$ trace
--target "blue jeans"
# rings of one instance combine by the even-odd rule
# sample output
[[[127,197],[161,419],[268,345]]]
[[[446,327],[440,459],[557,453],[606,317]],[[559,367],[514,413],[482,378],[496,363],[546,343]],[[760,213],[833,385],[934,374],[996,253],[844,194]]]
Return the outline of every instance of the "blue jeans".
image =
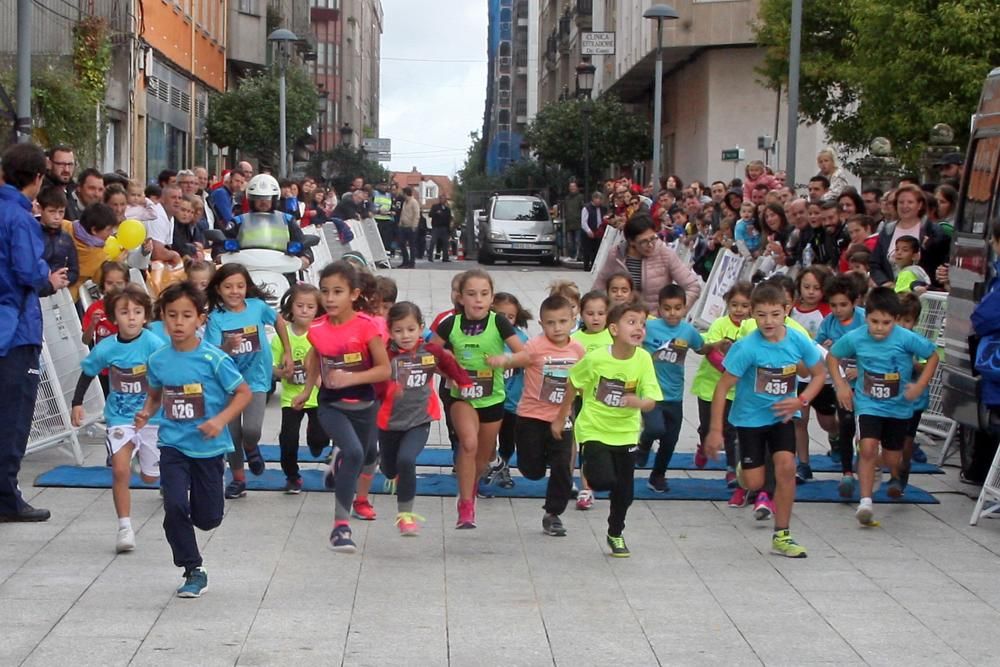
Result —
[[[649,452],[654,440],[659,440],[659,445],[653,465],[652,474],[657,475],[664,475],[668,467],[676,446],[683,419],[683,405],[681,401],[662,401],[656,403],[656,407],[652,410],[642,414],[643,422],[643,428],[639,441],[639,449]]]
[[[40,346],[26,345],[12,348],[0,360],[0,386],[4,387],[4,396],[0,403],[0,424],[5,425],[0,434],[0,514],[16,514],[27,506],[18,487],[17,477],[30,434],[40,377],[39,362]]]

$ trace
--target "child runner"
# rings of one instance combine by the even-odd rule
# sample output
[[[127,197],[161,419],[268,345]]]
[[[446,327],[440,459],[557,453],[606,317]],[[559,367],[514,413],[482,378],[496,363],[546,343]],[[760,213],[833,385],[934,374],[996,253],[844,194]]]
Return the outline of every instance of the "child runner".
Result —
[[[511,323],[503,316],[490,310],[494,295],[493,280],[485,271],[474,269],[464,273],[460,282],[461,310],[440,322],[430,342],[445,345],[453,351],[460,365],[469,372],[473,385],[466,388],[453,387],[450,392],[455,400],[451,408],[454,425],[460,442],[456,463],[459,492],[457,529],[475,528],[475,500],[477,480],[485,470],[494,454],[496,440],[502,419],[505,394],[502,374],[512,356],[504,353],[504,344],[514,353],[520,352],[523,347]]]
[[[505,369],[504,376],[505,391],[504,414],[498,436],[498,459],[490,464],[490,468],[480,482],[479,495],[483,497],[490,492],[482,486],[494,483],[501,488],[513,488],[515,483],[510,474],[509,462],[515,452],[517,413],[517,407],[522,395],[524,380],[524,369],[517,367]],[[507,318],[513,324],[516,335],[522,344],[528,341],[529,337],[526,331],[528,321],[532,319],[531,313],[522,307],[516,296],[505,292],[499,292],[494,297],[493,310]],[[510,352],[509,348],[504,347],[506,352]]]
[[[113,500],[118,518],[117,553],[135,549],[135,534],[130,521],[131,499],[129,489],[131,474],[130,462],[138,456],[141,479],[149,484],[159,480],[159,452],[157,448],[157,428],[154,424],[137,431],[133,426],[134,418],[145,402],[147,386],[147,364],[151,354],[167,343],[142,327],[151,315],[152,304],[147,292],[135,285],[127,285],[106,298],[112,322],[118,329],[117,336],[104,338],[81,363],[81,373],[72,401],[72,424],[78,428],[85,418],[83,404],[87,389],[96,375],[105,370],[110,370],[110,391],[105,402],[104,412],[107,429],[106,443],[113,473]]]
[[[714,390],[724,371],[723,361],[731,346],[737,339],[741,323],[750,315],[750,299],[753,287],[748,281],[734,284],[724,296],[728,313],[716,319],[710,326],[703,338],[703,358],[693,378],[691,392],[697,397],[699,416],[699,442],[695,456],[696,467],[703,468],[707,463],[707,457],[704,452],[704,441],[710,429],[712,400]],[[730,507],[744,507],[747,502],[746,490],[738,484],[735,470],[739,459],[736,449],[736,433],[728,418],[735,390],[731,390],[727,395],[724,414],[724,436],[727,470],[725,478],[728,487],[735,489],[728,503]]]
[[[431,376],[435,373],[442,373],[460,387],[470,387],[471,380],[465,370],[458,365],[453,355],[437,345],[423,341],[422,334],[425,325],[419,308],[413,303],[404,301],[393,305],[387,315],[391,339],[388,352],[391,374],[386,394],[378,412],[379,442],[382,472],[397,494],[397,509],[396,524],[402,536],[415,536],[419,531],[419,522],[424,519],[412,511],[416,492],[416,459],[425,446],[428,438],[430,423],[441,418],[440,403],[432,388]]]
[[[778,286],[764,283],[755,288],[751,298],[751,313],[758,326],[755,331],[734,344],[724,359],[725,371],[716,388],[713,399],[710,431],[705,444],[707,454],[714,458],[723,444],[723,426],[726,396],[731,387],[737,388],[728,420],[737,428],[743,480],[746,487],[751,491],[763,488],[765,457],[773,459],[776,486],[774,496],[774,531],[772,539],[772,552],[792,558],[806,557],[806,550],[795,542],[788,530],[795,493],[795,428],[791,421],[821,390],[825,376],[819,348],[806,336],[785,326],[788,303],[787,294]],[[811,379],[805,391],[796,396],[796,376],[799,363],[810,369]]]
[[[808,426],[810,409],[816,412],[817,419],[821,427],[828,435],[830,449],[839,451],[839,431],[836,419],[837,400],[831,384],[827,383],[824,388],[808,407],[801,409],[801,417],[795,421],[796,433],[796,450],[798,461],[796,468],[796,484],[802,484],[814,478],[809,461],[809,437]],[[825,300],[823,289],[825,283],[831,276],[830,270],[823,264],[815,264],[803,269],[795,279],[797,299],[789,315],[815,340],[821,324],[831,311]],[[808,385],[809,376],[798,377],[798,387],[801,392]]]
[[[109,297],[116,291],[120,290],[128,284],[128,268],[123,263],[112,261],[105,261],[100,268],[100,286],[101,298],[93,302],[85,312],[82,321],[82,340],[84,344],[91,348],[104,339],[117,334],[117,329],[110,314],[110,308],[107,303]],[[105,397],[109,396],[109,384],[107,371],[102,371],[98,377]]]
[[[375,384],[389,380],[390,370],[385,346],[373,321],[360,317],[354,306],[361,296],[357,268],[345,261],[337,261],[326,266],[320,274],[320,289],[325,317],[316,320],[309,329],[308,340],[313,346],[307,358],[307,378],[302,392],[293,399],[292,407],[301,410],[319,382],[318,416],[325,432],[335,436],[338,453],[329,466],[324,477],[325,487],[335,489],[335,515],[329,545],[335,552],[354,553],[356,549],[349,523],[359,477],[363,466],[375,463],[377,454],[376,403]]]
[[[883,460],[890,468],[891,476],[887,492],[891,498],[899,498],[903,491],[900,476],[902,469],[901,453],[916,401],[927,387],[938,365],[936,349],[932,342],[902,327],[895,326],[901,311],[900,300],[892,288],[880,287],[870,291],[865,304],[866,327],[855,329],[844,336],[833,345],[827,358],[827,364],[837,389],[838,401],[845,410],[853,409],[857,417],[860,440],[859,480],[861,500],[856,513],[857,520],[863,525],[872,525],[874,520],[872,497],[877,457],[880,445]],[[838,372],[839,360],[852,357],[857,359],[858,376],[852,387]],[[927,364],[913,382],[914,357],[927,359]]]
[[[262,475],[267,467],[258,447],[261,436],[267,397],[272,387],[272,356],[265,332],[266,325],[273,325],[280,340],[285,354],[281,362],[282,367],[293,367],[285,320],[264,301],[264,294],[253,282],[248,270],[240,263],[223,264],[212,278],[207,289],[210,310],[204,336],[207,342],[218,347],[231,356],[253,393],[251,404],[228,425],[236,449],[228,456],[232,479],[225,489],[225,499],[236,499],[246,496],[244,453],[251,472],[256,476]]]
[[[567,532],[560,518],[572,496],[573,446],[571,421],[565,418],[556,424],[566,390],[567,380],[570,370],[584,355],[584,347],[570,337],[576,318],[573,303],[565,296],[551,295],[541,303],[539,316],[543,334],[530,339],[510,363],[525,367],[524,390],[517,406],[517,443],[519,472],[529,480],[544,479],[546,467],[550,470],[542,521],[542,531],[549,536],[564,536]]]
[[[581,326],[570,336],[583,346],[586,354],[591,353],[595,349],[612,346],[613,340],[607,326],[607,316],[610,305],[608,294],[600,290],[594,290],[584,295],[581,300]],[[593,493],[581,468],[581,487],[576,500],[576,509],[583,511],[591,509],[594,502]],[[582,406],[582,399],[577,395],[573,407],[573,414],[574,420],[578,415]],[[572,461],[576,463],[578,446],[574,436]]]
[[[927,457],[915,439],[923,413],[929,405],[929,389],[925,389],[914,405],[914,413],[910,420],[904,440],[902,455],[902,464],[900,474],[900,485],[904,491],[908,484],[911,462],[926,463]],[[914,292],[900,293],[901,310],[898,320],[898,325],[908,330],[913,331],[920,317],[922,305],[918,296]],[[914,372],[918,374],[922,371],[925,361],[920,358],[914,366]]]
[[[665,475],[676,446],[683,420],[684,367],[688,351],[702,352],[703,339],[694,327],[684,319],[687,312],[687,302],[685,290],[678,285],[668,284],[661,289],[658,296],[660,318],[648,322],[643,348],[652,356],[658,382],[663,396],[654,409],[643,414],[643,428],[635,455],[645,465],[654,440],[658,440],[659,444],[652,471],[647,482],[649,488],[658,493],[666,493],[670,489]]]
[[[300,411],[292,408],[292,401],[301,392],[306,380],[306,360],[312,347],[308,339],[309,327],[321,312],[319,289],[304,282],[291,287],[284,295],[280,303],[281,316],[289,323],[288,336],[292,361],[291,367],[276,363],[274,367],[274,375],[281,380],[281,424],[279,436],[280,464],[286,479],[285,494],[300,494],[303,484],[298,463],[299,437],[303,417],[308,417],[306,436],[307,445],[313,457],[319,457],[330,440],[320,424],[317,412],[317,390],[313,390]],[[280,338],[276,336],[271,341],[272,357],[276,362],[285,358],[285,350]]]
[[[451,406],[453,402],[447,379],[442,376],[438,382],[438,395],[441,401],[450,445],[453,453],[453,457],[457,456],[458,444],[458,438],[453,423],[451,413]],[[460,306],[461,295],[459,288],[464,273],[460,272],[453,275],[450,284],[450,301],[452,307],[437,314],[433,320],[428,330],[424,332],[424,340],[429,342],[440,321],[454,314]],[[451,473],[455,474],[454,466]]]
[[[614,306],[608,316],[608,327],[614,341],[611,346],[596,349],[586,355],[570,371],[566,394],[559,412],[550,427],[553,438],[558,439],[577,394],[582,395],[583,405],[574,427],[576,439],[580,444],[583,457],[583,472],[593,489],[611,491],[607,541],[613,557],[629,557],[630,553],[623,537],[626,515],[634,494],[634,458],[630,449],[637,443],[641,429],[641,411],[651,411],[662,397],[650,355],[641,346],[645,333],[647,311],[640,302]]]
[[[629,303],[635,298],[634,281],[628,273],[620,272],[610,276],[607,283],[607,292],[611,307],[623,304]]]
[[[187,281],[168,286],[160,296],[158,304],[171,342],[149,356],[147,372],[148,390],[145,406],[135,415],[134,427],[139,433],[162,406],[159,422],[160,482],[164,500],[164,531],[172,552],[175,566],[184,568],[184,584],[177,589],[177,596],[185,598],[199,598],[209,583],[193,528],[209,531],[221,525],[224,512],[223,484],[225,467],[222,455],[234,449],[226,427],[251,403],[251,392],[230,356],[197,336],[197,330],[206,320],[207,296]]]
[[[857,306],[858,296],[856,281],[851,275],[839,275],[828,278],[824,290],[832,312],[824,319],[816,336],[816,342],[828,350],[841,338],[849,332],[865,325],[865,311]],[[838,402],[837,413],[839,431],[838,448],[831,449],[831,458],[840,463],[842,470],[842,479],[838,486],[839,495],[843,498],[853,498],[856,491],[856,482],[853,472],[854,444],[856,425],[854,412],[843,409]],[[849,383],[853,383],[857,376],[857,366],[855,358],[841,359],[840,370]]]
[[[581,300],[581,296],[579,288],[576,283],[568,280],[557,280],[549,285],[549,296],[561,296],[567,299],[570,303],[573,310],[574,321],[572,331],[575,332],[579,327],[579,319]]]

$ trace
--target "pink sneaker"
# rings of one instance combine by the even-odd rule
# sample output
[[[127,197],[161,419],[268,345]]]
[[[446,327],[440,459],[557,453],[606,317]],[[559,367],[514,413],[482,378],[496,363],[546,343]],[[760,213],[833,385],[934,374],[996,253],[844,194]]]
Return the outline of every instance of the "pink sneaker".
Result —
[[[736,473],[731,470],[726,472],[725,476],[725,480],[728,488],[738,488],[738,482]]]
[[[377,515],[372,505],[366,497],[365,499],[358,499],[353,502],[353,514],[356,518],[368,521],[374,521]]]
[[[401,536],[418,536],[420,528],[419,522],[424,520],[424,518],[412,512],[401,512],[397,514],[396,523]]]
[[[771,500],[766,492],[761,491],[758,494],[754,507],[754,518],[759,521],[764,521],[771,518],[774,513],[774,508],[773,501]]]
[[[747,504],[747,494],[745,489],[737,486],[728,502],[728,507],[739,508],[744,508]]]
[[[591,490],[587,489],[581,489],[577,497],[576,506],[576,510],[585,511],[591,509],[594,502],[593,494]]]
[[[703,446],[699,444],[696,450],[694,457],[694,463],[696,467],[700,469],[705,467],[708,463],[708,459],[704,452]]]
[[[476,528],[475,511],[475,500],[466,500],[468,501],[459,500],[457,505],[458,515],[458,519],[456,525],[456,529],[471,529]]]

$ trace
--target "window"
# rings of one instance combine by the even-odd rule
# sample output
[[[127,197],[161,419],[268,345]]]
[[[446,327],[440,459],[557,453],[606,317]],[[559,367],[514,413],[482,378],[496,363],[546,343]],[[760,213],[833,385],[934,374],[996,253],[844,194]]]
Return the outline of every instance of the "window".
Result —
[[[548,212],[545,203],[536,199],[512,200],[498,199],[494,206],[492,218],[503,220],[534,221],[549,221]],[[501,144],[502,149],[507,144]],[[505,154],[500,157],[507,157]]]
[[[237,0],[237,12],[248,14],[259,16],[258,0]]]
[[[971,154],[972,168],[968,178],[962,217],[957,226],[960,232],[984,236],[988,233],[989,222],[987,218],[992,198],[993,201],[993,221],[996,221],[1000,204],[997,200],[998,192],[998,172],[1000,172],[1000,135],[980,139],[975,142]]]

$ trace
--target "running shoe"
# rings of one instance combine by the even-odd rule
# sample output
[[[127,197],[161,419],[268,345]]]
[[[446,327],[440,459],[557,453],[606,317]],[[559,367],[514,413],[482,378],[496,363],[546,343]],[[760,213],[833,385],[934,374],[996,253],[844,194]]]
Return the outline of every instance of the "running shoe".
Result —
[[[669,485],[665,477],[665,475],[652,473],[648,479],[647,484],[648,488],[657,493],[665,493],[669,492]]]
[[[647,466],[650,453],[650,450],[640,446],[635,448],[633,451],[634,465],[635,468],[644,468]]]
[[[234,499],[241,498],[246,496],[246,484],[244,480],[239,480],[233,479],[226,487],[224,493],[225,499]]]
[[[490,485],[496,483],[498,474],[504,465],[502,459],[498,459],[495,461],[490,463],[486,471],[480,480],[483,485]]]
[[[828,451],[828,455],[832,462],[837,465],[841,464],[842,458],[839,449],[832,449]]]
[[[301,493],[303,486],[303,481],[301,477],[294,479],[286,479],[286,482],[284,490],[285,494],[292,495],[297,495]]]
[[[926,452],[921,448],[919,444],[914,443],[913,451],[911,457],[912,461],[919,463],[926,463],[928,459]]]
[[[367,521],[374,521],[377,515],[371,503],[367,498],[354,500],[352,504],[352,515],[356,518]]]
[[[555,515],[546,513],[543,517],[542,522],[542,528],[545,535],[560,537],[565,536],[567,532],[558,515]]]
[[[856,490],[856,478],[852,475],[844,475],[838,486],[838,492],[840,497],[846,499],[850,499],[854,497]]]
[[[772,545],[771,549],[772,553],[792,558],[806,558],[807,554],[805,548],[800,545],[791,537],[790,532],[787,530],[776,531],[772,538]]]
[[[591,509],[594,503],[593,491],[587,489],[583,489],[579,491],[576,502],[576,509],[582,511]]]
[[[728,469],[725,475],[725,479],[727,488],[735,489],[739,486],[736,473],[733,469]]]
[[[134,530],[130,527],[123,527],[118,529],[116,544],[116,553],[122,553],[131,551],[135,549],[135,535]]]
[[[176,592],[177,597],[184,598],[199,598],[208,587],[208,579],[206,569],[199,567],[191,570],[185,574],[185,583],[178,588]]]
[[[478,498],[485,499],[489,499],[494,497],[494,495],[490,489],[489,484],[486,480],[486,476],[485,475],[477,481],[477,490],[476,494]]]
[[[401,512],[397,514],[395,523],[401,536],[405,537],[409,536],[414,537],[419,534],[420,527],[419,522],[425,521],[425,518],[412,512]]]
[[[747,507],[746,506],[748,502],[747,497],[747,491],[741,487],[737,487],[734,491],[728,502],[728,507],[739,508]]]
[[[870,525],[873,523],[874,517],[873,507],[870,501],[859,505],[856,511],[856,518],[861,525]]]
[[[796,484],[801,485],[814,478],[810,465],[799,461],[796,466]]]
[[[496,475],[495,482],[500,488],[509,489],[514,487],[515,483],[511,476],[509,464],[507,462],[503,462],[502,466]]]
[[[631,555],[629,550],[622,536],[615,536],[607,535],[607,543],[611,550],[611,557],[626,558]]]
[[[903,488],[899,478],[891,477],[887,487],[887,494],[890,498],[895,499],[902,497],[903,493]]]
[[[307,443],[309,451],[313,458],[319,459],[322,455],[323,451],[326,447],[326,443],[321,444],[317,446],[311,443]]]
[[[770,519],[773,515],[774,511],[774,507],[773,503],[766,492],[762,491],[758,493],[754,507],[754,518],[759,521],[764,521]]]
[[[357,548],[356,544],[352,539],[352,532],[349,525],[342,524],[334,527],[329,540],[329,548],[335,552],[352,554],[356,552]]]
[[[251,451],[249,451],[245,454],[247,465],[253,475],[260,476],[266,471],[266,464],[258,447],[256,447]]]
[[[701,444],[700,443],[697,447],[694,457],[694,463],[696,467],[700,469],[705,467],[708,463],[708,459]]]
[[[458,517],[456,525],[456,529],[471,529],[476,528],[475,509],[475,500],[458,500]]]

